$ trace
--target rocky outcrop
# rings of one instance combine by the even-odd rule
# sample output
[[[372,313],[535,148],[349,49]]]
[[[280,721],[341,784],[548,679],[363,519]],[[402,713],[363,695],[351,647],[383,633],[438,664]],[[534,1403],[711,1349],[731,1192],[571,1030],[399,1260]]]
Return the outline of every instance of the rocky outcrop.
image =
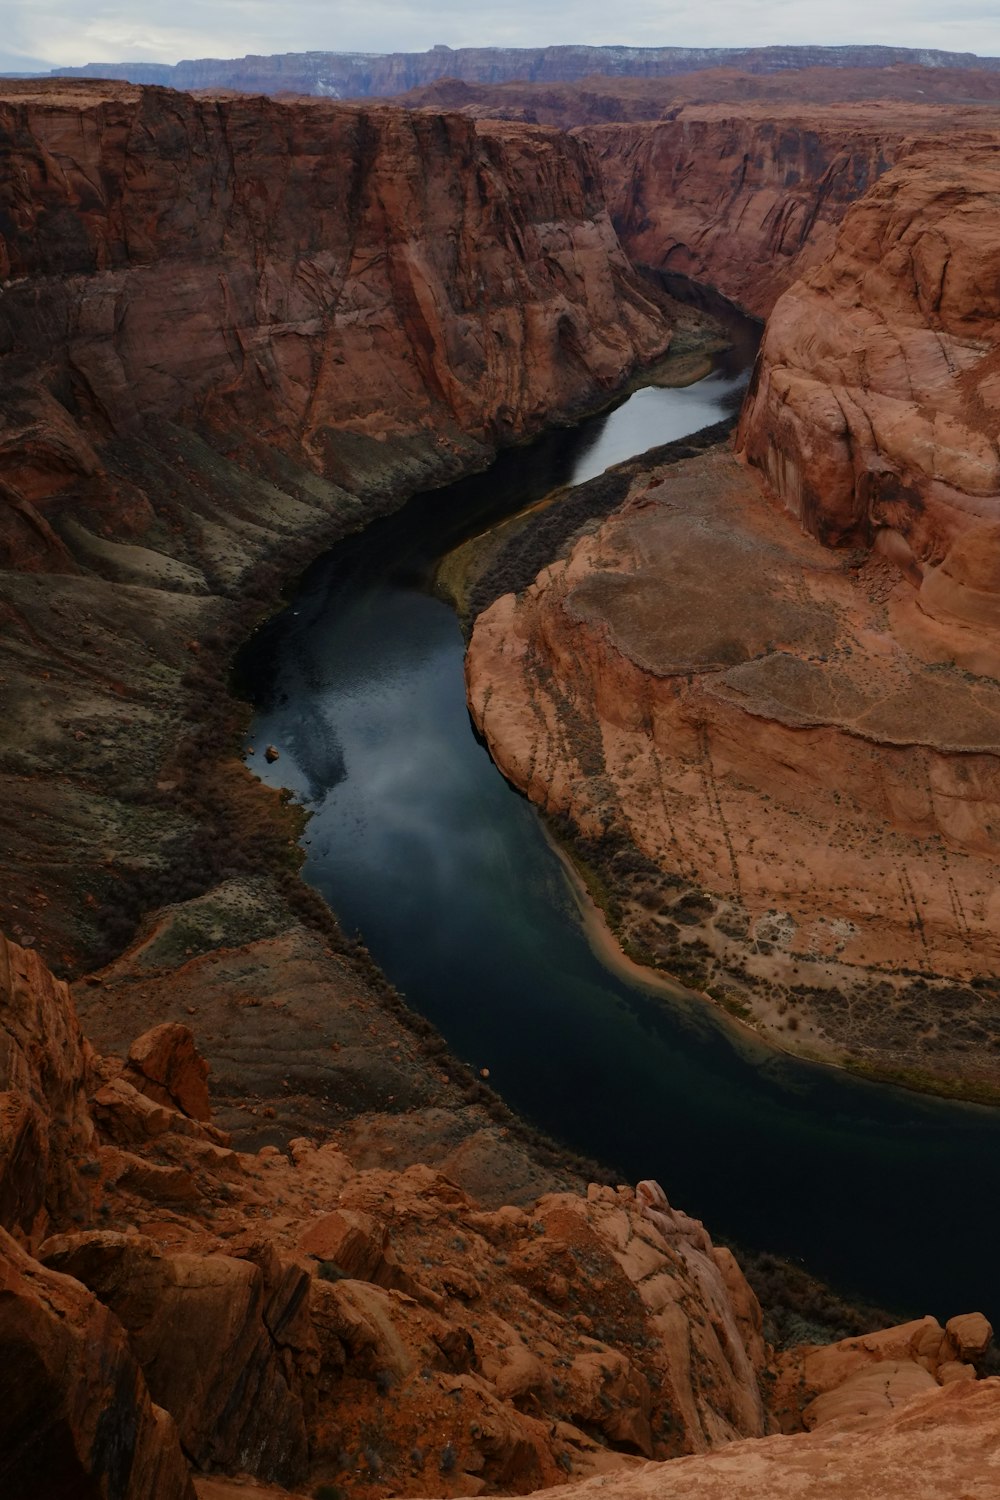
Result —
[[[117,1319],[76,1280],[41,1267],[0,1227],[0,1338],[4,1352],[0,1381],[0,1485],[10,1500],[25,1500],[34,1496],[92,1496],[99,1500],[195,1500],[188,1469],[172,1418],[151,1402],[146,1384]]]
[[[936,1500],[944,1493],[986,1494],[993,1483],[996,1444],[1000,1435],[1000,1382],[993,1380],[977,1385],[960,1385],[928,1392],[889,1411],[801,1436],[735,1443],[716,1454],[602,1478],[559,1492],[561,1499],[599,1497],[603,1500],[756,1500],[828,1500],[832,1497],[878,1496],[880,1500]]]
[[[760,1382],[765,1356],[759,1308],[732,1255],[714,1247],[701,1225],[673,1209],[657,1185],[547,1195],[526,1208],[483,1209],[454,1183],[426,1166],[358,1171],[336,1148],[300,1139],[287,1156],[271,1145],[254,1154],[235,1153],[187,1115],[146,1098],[108,1061],[92,1059],[93,1122],[80,1078],[54,1103],[88,1121],[90,1200],[69,1230],[46,1238],[33,1259],[0,1234],[0,1336],[18,1356],[0,1465],[9,1461],[13,1496],[58,1492],[57,1474],[79,1471],[80,1492],[130,1495],[129,1473],[159,1495],[149,1471],[163,1464],[162,1494],[185,1493],[177,1438],[195,1467],[290,1483],[332,1477],[356,1456],[360,1481],[411,1493],[426,1487],[425,1466],[435,1464],[443,1493],[462,1493],[477,1480],[516,1490],[615,1465],[629,1454],[651,1457],[698,1450],[767,1428]],[[39,1078],[65,1068],[65,1035],[78,1037],[69,994],[34,960],[21,985],[48,1007],[47,1028],[33,1040],[32,1059]],[[140,1058],[190,1052],[190,1037],[161,1032],[132,1050]],[[26,1001],[0,1009],[5,1049],[20,1033]],[[63,1164],[41,1156],[39,1192],[51,1199]],[[0,1201],[7,1202],[20,1167],[9,1155],[0,1163]],[[121,1473],[102,1490],[110,1442]],[[26,1383],[39,1407],[31,1418],[20,1396]],[[40,1414],[51,1412],[52,1442],[45,1443]]]
[[[196,1120],[207,1120],[210,1115],[208,1080],[208,1066],[198,1052],[190,1028],[175,1022],[164,1022],[139,1037],[128,1050],[128,1070],[131,1082],[143,1093],[154,1100],[175,1109]]]
[[[315,52],[224,60],[206,59],[169,65],[100,63],[62,70],[64,76],[112,78],[184,89],[229,88],[261,93],[293,92],[339,98],[392,95],[443,78],[490,84],[513,78],[553,83],[597,75],[608,77],[659,77],[717,67],[736,67],[755,75],[817,66],[827,68],[883,68],[914,63],[929,68],[1000,70],[1000,59],[927,49],[879,46],[722,48],[557,46],[542,48],[451,48],[440,44],[424,53],[358,54]]]
[[[476,621],[466,663],[472,713],[504,774],[551,813],[565,816],[619,899],[622,936],[665,970],[712,994],[785,1045],[837,1059],[847,1056],[924,1082],[996,1090],[1000,1008],[993,976],[1000,964],[993,892],[1000,705],[996,684],[924,662],[901,646],[886,606],[899,577],[881,560],[827,550],[763,500],[750,472],[721,451],[635,480],[626,506],[544,572],[522,596],[505,595]]]
[[[187,1462],[200,1472],[317,1489],[334,1481],[345,1493],[466,1495],[486,1487],[518,1493],[595,1473],[609,1477],[641,1460],[699,1454],[784,1426],[790,1432],[920,1393],[934,1384],[972,1382],[992,1336],[985,1318],[968,1313],[942,1328],[931,1319],[835,1346],[798,1349],[769,1364],[759,1307],[731,1251],[715,1247],[702,1225],[672,1206],[656,1182],[547,1194],[525,1205],[484,1209],[456,1184],[427,1166],[358,1169],[335,1145],[305,1139],[239,1154],[190,1116],[141,1094],[114,1060],[92,1058],[93,1120],[87,1175],[92,1199],[69,1231],[50,1235],[31,1257],[0,1229],[0,1337],[11,1356],[0,1428],[0,1471],[13,1498],[62,1493],[190,1498]],[[50,1031],[36,1039],[33,1062],[41,1077],[59,1063],[74,1020],[69,995],[36,962],[25,983],[48,998]],[[142,1039],[137,1058],[190,1056],[191,1040],[178,1029]],[[0,1036],[16,1032],[20,1014],[3,1007]],[[77,1115],[89,1113],[79,1086],[72,1093]]]
[[[892,601],[895,633],[920,656],[1000,676],[1000,466],[995,448],[1000,399],[996,340],[1000,179],[993,144],[972,139],[943,150],[917,148],[847,215],[830,258],[781,298],[769,324],[753,392],[741,423],[739,444],[772,493],[807,530],[829,544],[873,546],[910,582]],[[956,181],[955,154],[960,150],[963,170]]]
[[[35,952],[21,948],[0,935],[0,1226],[36,1243],[52,1224],[65,1224],[84,1213],[90,1203],[80,1169],[90,1160],[95,1133],[85,1101],[89,1050],[80,1030],[66,986],[54,978]]]
[[[895,1408],[806,1436],[768,1438],[731,1444],[719,1453],[597,1478],[547,1493],[561,1499],[650,1500],[755,1500],[766,1494],[770,1500],[851,1500],[863,1494],[885,1500],[933,1500],[952,1492],[986,1496],[993,1484],[996,1445],[1000,1434],[1000,1383],[993,1379],[978,1386],[961,1385],[927,1393]],[[208,1479],[196,1481],[199,1500],[282,1500],[288,1493]]]
[[[149,1237],[97,1230],[52,1238],[38,1251],[43,1264],[86,1285],[121,1322],[154,1400],[173,1415],[184,1450],[199,1469],[248,1470],[265,1479],[295,1482],[306,1475],[308,1446],[302,1392],[291,1372],[296,1355],[309,1351],[314,1341],[304,1309],[310,1284],[306,1272],[257,1247],[260,1265],[247,1258],[207,1254],[164,1254]]]

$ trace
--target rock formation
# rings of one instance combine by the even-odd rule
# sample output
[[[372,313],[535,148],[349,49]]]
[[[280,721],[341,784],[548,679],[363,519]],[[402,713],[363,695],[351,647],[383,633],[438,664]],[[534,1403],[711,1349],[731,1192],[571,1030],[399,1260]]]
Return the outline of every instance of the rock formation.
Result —
[[[973,139],[944,149],[917,148],[846,216],[831,257],[782,298],[769,323],[755,388],[741,425],[740,446],[778,500],[813,534],[833,545],[875,546],[912,585],[897,591],[891,606],[896,634],[927,661],[955,661],[973,672],[1000,676],[1000,468],[995,445],[1000,406],[996,342],[1000,272],[995,143]],[[956,180],[955,151],[961,151],[962,171]]]
[[[191,1035],[165,1026],[135,1045],[130,1063],[96,1057],[80,1037],[68,992],[33,958],[9,943],[0,1008],[0,1057],[20,1055],[20,1027],[30,997],[53,1026],[35,1037],[33,1073],[65,1079],[62,1109],[89,1127],[74,1162],[85,1192],[71,1204],[59,1204],[63,1164],[45,1161],[43,1197],[54,1206],[44,1227],[26,1228],[8,1208],[0,1229],[0,1339],[7,1354],[0,1421],[0,1474],[11,1497],[64,1493],[191,1498],[186,1468],[293,1485],[334,1483],[350,1492],[461,1495],[489,1488],[516,1492],[764,1435],[779,1424],[793,1433],[866,1406],[873,1374],[898,1398],[974,1377],[992,1332],[978,1313],[954,1318],[945,1331],[932,1319],[831,1347],[793,1350],[768,1368],[759,1307],[731,1252],[714,1246],[702,1225],[672,1207],[658,1184],[548,1194],[532,1203],[486,1211],[444,1175],[427,1167],[358,1169],[337,1147],[305,1139],[239,1154],[209,1122],[150,1099],[133,1084],[136,1058],[156,1057],[169,1077],[196,1072]],[[0,1115],[0,1204],[16,1174],[16,1120]]]
[[[975,1380],[990,1334],[976,1313],[772,1358],[756,1301],[735,1259],[652,1184],[589,1187],[455,1063],[295,879],[296,818],[228,756],[240,721],[219,686],[228,648],[273,598],[282,573],[407,493],[486,461],[496,447],[611,394],[636,364],[669,348],[670,316],[631,269],[608,215],[592,146],[547,129],[422,112],[254,101],[85,83],[12,85],[0,100],[0,531],[6,743],[1,767],[5,914],[21,945],[0,940],[0,1343],[0,1488],[5,1494],[191,1498],[190,1464],[205,1500],[231,1490],[222,1477],[370,1494],[520,1492],[591,1475],[641,1487],[643,1460],[674,1458],[690,1494],[836,1461],[852,1483],[883,1456],[935,1478],[955,1432],[995,1435],[996,1388]],[[851,305],[892,309],[854,220],[811,294],[829,300],[829,365],[857,395],[825,459],[808,425],[830,411],[810,388],[812,350],[779,317],[743,434],[747,454],[818,536],[880,544],[919,587],[919,609],[883,611],[889,562],[837,557],[761,502],[749,471],[721,452],[637,481],[627,508],[546,572],[523,604],[504,598],[477,626],[469,672],[476,712],[508,773],[595,838],[623,830],[648,856],[629,920],[666,958],[701,966],[742,1005],[810,990],[809,1036],[842,1047],[842,993],[858,1036],[882,1059],[881,1018],[913,1015],[908,953],[922,943],[921,1061],[936,1030],[934,995],[970,1010],[965,1034],[985,1040],[997,991],[971,979],[970,963],[997,965],[988,873],[994,852],[967,810],[993,797],[995,686],[939,670],[940,643],[993,609],[982,549],[962,542],[991,523],[985,446],[976,471],[953,460],[992,411],[983,309],[952,309],[947,227],[918,253],[892,213],[877,233],[917,267],[899,336],[868,353],[864,379],[843,362]],[[800,133],[785,155],[761,143],[728,215],[745,223],[741,268],[782,245],[801,269],[850,199],[883,170],[873,142],[814,144]],[[687,268],[726,278],[723,193],[752,137],[731,133],[721,169],[703,166],[719,143],[707,126],[699,147],[707,186],[684,236]],[[967,400],[928,422],[940,369],[929,327]],[[904,370],[928,375],[898,431],[884,413]],[[974,228],[990,194],[986,160],[960,210]],[[860,841],[889,806],[893,823],[869,870]],[[91,1046],[44,954],[78,984]],[[800,872],[810,850],[826,850],[825,886]],[[877,964],[891,1003],[862,1011]],[[767,599],[745,587],[764,559],[773,585]],[[811,490],[828,480],[831,530]],[[842,1419],[869,1423],[847,1452]]]
[[[100,63],[62,70],[64,76],[112,78],[184,89],[236,89],[257,93],[301,93],[336,98],[388,96],[426,85],[439,78],[453,78],[472,83],[494,84],[510,79],[544,82],[564,82],[597,75],[608,77],[657,77],[686,74],[708,68],[735,67],[753,75],[816,67],[827,69],[885,69],[908,64],[928,69],[1000,71],[1000,59],[926,49],[880,46],[723,48],[562,46],[541,48],[458,48],[436,46],[424,53],[356,54],[315,52],[225,60],[207,59],[181,62],[175,65]]]
[[[880,117],[888,102],[905,100],[917,107],[910,118],[923,124],[934,118],[924,107],[930,103],[946,105],[956,112],[964,106],[996,103],[1000,98],[1000,73],[900,64],[885,68],[811,67],[762,74],[724,66],[658,78],[595,77],[571,83],[535,83],[521,81],[493,84],[469,83],[455,77],[445,77],[392,98],[409,108],[447,109],[485,118],[517,119],[569,129],[576,126],[660,121],[671,118],[680,107],[716,103],[741,104],[741,114],[759,104],[801,107],[803,99],[812,101],[814,128],[824,123],[815,117],[815,106],[877,101]],[[876,109],[868,108],[872,129],[877,134]]]
[[[907,141],[922,135],[953,136],[962,126],[997,125],[995,111],[957,111],[914,105],[829,104],[804,110],[799,102],[743,105],[737,112],[725,104],[683,104],[658,123],[592,126],[580,132],[600,159],[610,212],[633,263],[705,282],[760,317],[769,314],[777,296],[803,273],[826,258],[846,209],[877,182]]]
[[[206,839],[205,808],[234,791],[200,794],[201,812],[179,809],[180,785],[205,770],[206,743],[179,747],[178,703],[206,734],[212,649],[252,617],[279,577],[260,570],[275,557],[285,569],[408,492],[483,463],[497,447],[614,389],[635,363],[667,349],[671,327],[632,272],[609,225],[588,148],[550,131],[477,126],[469,120],[327,105],[203,99],[112,85],[10,84],[0,108],[3,158],[0,327],[0,559],[5,567],[6,733],[3,843],[17,869],[6,885],[8,925],[64,967],[129,935],[129,905],[151,906],[186,845],[179,896],[198,891],[198,863],[218,863],[218,838],[193,855],[190,842]],[[136,803],[160,803],[140,840],[130,835]]]
[[[766,488],[817,543],[761,501],[757,485],[723,453],[635,482],[626,508],[541,577],[523,598],[501,600],[477,624],[467,667],[474,711],[499,762],[514,781],[592,840],[622,837],[646,858],[645,870],[624,880],[626,933],[664,966],[694,979],[783,1042],[836,1058],[851,1057],[915,1080],[994,1091],[1000,1028],[992,869],[998,822],[997,495],[993,345],[997,191],[989,143],[957,135],[946,150],[916,145],[847,212],[827,259],[781,298],[770,320],[740,430],[740,446]]]

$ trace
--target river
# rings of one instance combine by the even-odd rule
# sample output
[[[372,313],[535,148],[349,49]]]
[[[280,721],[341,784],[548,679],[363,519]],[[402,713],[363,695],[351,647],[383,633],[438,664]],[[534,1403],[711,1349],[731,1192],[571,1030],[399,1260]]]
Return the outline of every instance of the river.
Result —
[[[304,877],[322,892],[348,932],[359,933],[388,977],[469,1064],[490,1069],[490,1082],[514,1108],[560,1142],[615,1167],[626,1179],[659,1178],[671,1200],[737,1245],[795,1258],[843,1292],[909,1315],[980,1310],[1000,1318],[995,1252],[999,1211],[1000,1112],[923,1098],[775,1053],[694,996],[665,999],[610,972],[591,951],[571,887],[532,807],[505,783],[472,730],[464,698],[462,637],[453,611],[429,591],[435,563],[456,544],[561,484],[579,482],[621,459],[713,423],[738,404],[744,377],[733,357],[688,389],[642,389],[615,411],[505,454],[486,475],[423,496],[334,550],[309,570],[289,607],[254,636],[241,657],[239,687],[256,703],[252,742],[281,747],[276,765],[252,764],[271,784],[289,787],[311,810]]]

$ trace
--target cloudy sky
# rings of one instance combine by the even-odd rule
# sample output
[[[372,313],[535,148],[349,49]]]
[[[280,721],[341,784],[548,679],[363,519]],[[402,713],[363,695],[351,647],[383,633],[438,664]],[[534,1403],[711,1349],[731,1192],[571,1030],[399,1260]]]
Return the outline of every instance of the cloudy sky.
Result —
[[[790,43],[880,43],[1000,55],[1000,0],[821,0],[700,0],[634,0],[622,11],[602,0],[509,0],[481,11],[462,0],[309,0],[75,0],[2,0],[3,25],[0,29],[0,67],[19,57],[60,65],[129,60],[172,62],[185,58],[312,50],[363,51],[422,50],[434,44],[528,46],[563,43],[721,46]]]

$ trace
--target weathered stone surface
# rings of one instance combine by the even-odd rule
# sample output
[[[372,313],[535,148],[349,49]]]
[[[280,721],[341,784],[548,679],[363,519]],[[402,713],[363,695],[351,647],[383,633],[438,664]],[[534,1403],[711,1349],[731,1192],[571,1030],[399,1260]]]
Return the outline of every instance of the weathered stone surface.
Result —
[[[189,1027],[176,1023],[164,1022],[139,1037],[129,1049],[128,1062],[132,1080],[140,1091],[196,1120],[208,1120],[210,1116],[207,1064],[197,1051],[193,1034]]]
[[[755,388],[741,420],[739,444],[770,490],[807,529],[827,543],[876,546],[912,585],[893,602],[896,634],[917,654],[931,661],[956,660],[973,673],[1000,673],[1000,469],[994,444],[1000,406],[996,351],[1000,178],[993,145],[971,137],[942,147],[916,146],[846,217],[828,259],[782,297],[767,327]]]
[[[220,742],[204,729],[206,710],[220,708],[218,646],[286,571],[407,495],[484,464],[498,446],[599,401],[640,361],[666,350],[672,330],[625,258],[607,215],[591,150],[557,133],[377,107],[202,99],[112,84],[4,84],[0,101],[0,276],[0,559],[8,570],[3,586],[6,757],[0,785],[0,841],[10,878],[0,882],[0,927],[33,940],[60,971],[121,951],[154,890],[168,902],[203,894],[209,881],[246,870],[248,860],[231,858],[234,820],[272,815],[250,799],[248,774],[217,766]],[[153,799],[160,810],[135,837],[133,809]],[[252,859],[261,864],[261,840],[248,838]],[[54,595],[37,575],[60,579]],[[192,788],[201,811],[191,828]]]
[[[140,63],[94,63],[66,70],[67,76],[117,78],[184,89],[230,88],[259,93],[295,92],[336,98],[390,95],[441,78],[493,83],[507,78],[558,81],[593,77],[655,77],[688,73],[727,65],[753,75],[812,67],[825,71],[885,69],[923,63],[923,71],[981,69],[995,71],[999,60],[963,53],[890,46],[800,46],[715,48],[674,46],[650,47],[567,45],[537,48],[437,46],[420,53],[350,54],[322,51],[229,59],[186,60],[175,65]]]
[[[602,1478],[558,1491],[562,1500],[575,1496],[616,1500],[762,1500],[857,1500],[862,1495],[876,1500],[939,1500],[943,1494],[960,1494],[972,1500],[987,1500],[997,1485],[997,1448],[1000,1441],[1000,1382],[993,1380],[973,1385],[961,1384],[929,1391],[885,1413],[803,1435],[733,1443],[717,1453]]]
[[[980,1313],[970,1313],[950,1318],[946,1325],[946,1333],[959,1361],[975,1362],[983,1357],[989,1348],[993,1337],[993,1330],[987,1319]]]
[[[48,1240],[41,1251],[45,1264],[84,1283],[120,1319],[153,1397],[173,1415],[185,1450],[200,1468],[247,1469],[265,1479],[294,1482],[305,1475],[307,1447],[302,1393],[287,1353],[295,1343],[294,1321],[308,1292],[308,1276],[296,1269],[269,1288],[262,1269],[248,1261],[221,1255],[164,1255],[151,1239],[97,1230]]]
[[[805,112],[796,104],[750,106],[736,111],[721,105],[684,105],[669,119],[650,124],[594,126],[582,131],[600,159],[610,211],[630,256],[638,264],[705,282],[761,317],[769,312],[777,296],[806,268],[823,260],[847,206],[867,191],[891,161],[914,124],[911,110],[839,106]],[[926,111],[921,123],[931,131],[946,124],[943,118]]]
[[[91,1157],[94,1134],[86,1103],[86,1078],[89,1050],[81,1033],[66,986],[55,979],[35,952],[12,943],[0,934],[0,1226],[28,1237],[40,1237],[51,1223],[62,1223],[84,1211],[88,1196],[78,1168]]]
[[[11,1500],[152,1500],[193,1500],[194,1494],[173,1420],[150,1400],[148,1389],[118,1320],[76,1280],[40,1266],[0,1227],[0,1492]]]
[[[567,816],[599,856],[609,833],[641,852],[637,874],[615,874],[625,936],[653,954],[666,971],[737,1002],[782,1046],[868,1059],[995,1088],[1000,1076],[989,1038],[1000,1035],[1000,1004],[973,977],[1000,967],[994,868],[1000,815],[1000,697],[995,683],[923,661],[900,644],[885,599],[911,590],[882,559],[839,555],[804,535],[761,496],[751,473],[720,451],[637,479],[623,508],[546,570],[522,596],[501,598],[476,621],[465,668],[473,714],[503,772],[548,811]],[[912,967],[914,951],[921,953],[922,986],[911,990],[903,970]]]

